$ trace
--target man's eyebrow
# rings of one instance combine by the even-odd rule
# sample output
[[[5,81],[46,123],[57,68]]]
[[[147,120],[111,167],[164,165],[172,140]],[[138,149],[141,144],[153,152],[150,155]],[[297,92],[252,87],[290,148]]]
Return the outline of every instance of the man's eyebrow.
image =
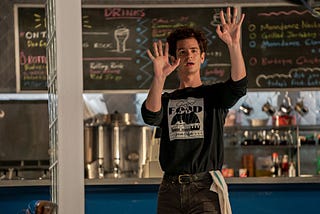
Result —
[[[178,51],[181,50],[194,49],[200,49],[197,47],[192,47],[190,48],[179,48]]]

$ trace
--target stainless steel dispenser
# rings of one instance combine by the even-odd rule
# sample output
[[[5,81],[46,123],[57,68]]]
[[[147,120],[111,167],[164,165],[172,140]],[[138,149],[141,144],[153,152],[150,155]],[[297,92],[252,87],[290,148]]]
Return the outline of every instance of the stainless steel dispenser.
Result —
[[[85,131],[85,161],[87,173],[87,178],[100,178],[107,177],[111,178],[130,177],[142,177],[142,166],[145,164],[149,145],[152,139],[152,132],[153,128],[145,125],[140,125],[136,123],[136,115],[126,113],[122,114],[115,112],[114,114],[102,115],[98,115],[91,121],[95,121],[90,126],[85,124],[85,129],[91,129]],[[89,167],[90,169],[92,173],[89,172]]]

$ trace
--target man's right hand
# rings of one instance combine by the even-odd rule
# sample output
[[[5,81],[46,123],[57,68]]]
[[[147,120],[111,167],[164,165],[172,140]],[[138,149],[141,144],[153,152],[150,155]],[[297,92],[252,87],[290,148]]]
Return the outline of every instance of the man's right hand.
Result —
[[[177,60],[173,57],[171,58],[172,64],[169,61],[169,57],[168,50],[169,52],[169,47],[168,43],[165,43],[165,47],[163,52],[163,45],[161,40],[157,41],[159,42],[154,42],[153,45],[153,55],[150,50],[146,50],[149,57],[152,61],[153,62],[154,74],[154,78],[165,81],[166,77],[172,73],[178,66],[180,63],[180,59],[177,59]]]

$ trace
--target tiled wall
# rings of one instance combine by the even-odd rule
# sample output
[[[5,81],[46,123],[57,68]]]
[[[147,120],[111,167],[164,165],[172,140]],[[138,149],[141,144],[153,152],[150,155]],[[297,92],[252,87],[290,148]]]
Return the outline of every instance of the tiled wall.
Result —
[[[248,120],[246,119],[253,118],[266,118],[269,116],[261,110],[263,104],[268,101],[278,110],[283,100],[285,95],[285,91],[279,92],[279,91],[272,92],[248,92],[246,96],[239,100],[237,104],[232,109],[238,110],[240,105],[244,102],[250,103],[254,110],[251,115],[247,116],[241,113],[241,125],[248,125]],[[297,124],[302,125],[313,125],[320,124],[320,102],[318,101],[320,97],[320,91],[290,91],[288,94],[291,100],[292,106],[294,109],[294,105],[302,99],[305,106],[308,107],[308,113],[303,116],[295,112],[297,120]]]

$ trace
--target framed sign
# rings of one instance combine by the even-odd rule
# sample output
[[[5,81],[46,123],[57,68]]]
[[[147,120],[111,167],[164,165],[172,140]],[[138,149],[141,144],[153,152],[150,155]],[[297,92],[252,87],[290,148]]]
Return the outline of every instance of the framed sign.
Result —
[[[14,9],[15,21],[15,45],[16,67],[16,85],[17,91],[42,91],[47,90],[47,71],[46,48],[47,35],[46,34],[46,23],[45,10],[43,6],[27,5],[15,5]]]

